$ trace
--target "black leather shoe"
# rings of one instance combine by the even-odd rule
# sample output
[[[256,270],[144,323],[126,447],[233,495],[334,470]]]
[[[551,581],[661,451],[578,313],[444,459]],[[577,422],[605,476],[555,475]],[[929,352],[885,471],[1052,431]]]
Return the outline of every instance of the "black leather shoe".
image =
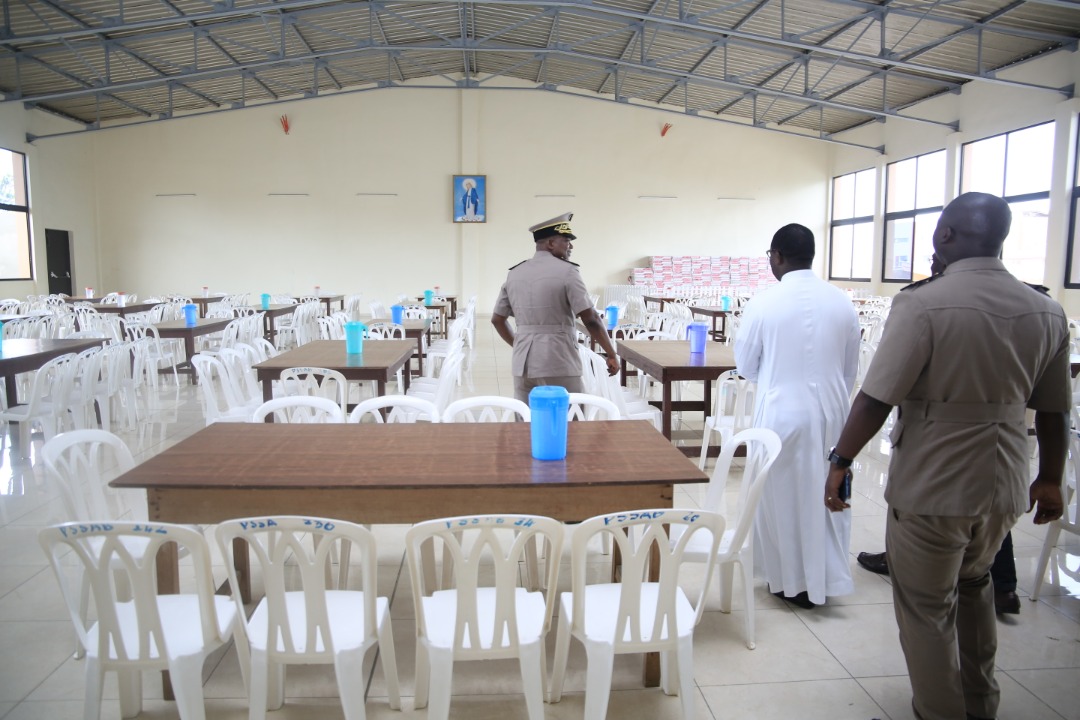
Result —
[[[1014,591],[995,591],[994,598],[994,602],[996,613],[1001,614],[1019,614],[1021,605],[1019,597]]]
[[[859,565],[868,570],[877,574],[888,575],[889,571],[887,561],[887,556],[886,552],[876,553],[860,552],[857,557],[857,561]]]
[[[808,593],[804,591],[794,596],[787,596],[782,593],[784,592],[774,592],[773,595],[790,603],[804,609],[812,609],[816,607],[816,604],[809,600]]]

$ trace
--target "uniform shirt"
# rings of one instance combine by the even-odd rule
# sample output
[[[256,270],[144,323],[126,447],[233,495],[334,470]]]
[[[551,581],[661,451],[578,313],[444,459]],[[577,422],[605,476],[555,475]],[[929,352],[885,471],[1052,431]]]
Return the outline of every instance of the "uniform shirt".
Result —
[[[583,373],[576,340],[575,316],[594,306],[576,264],[558,258],[546,251],[540,250],[530,259],[510,269],[494,308],[496,314],[515,317],[516,323],[512,362],[512,375],[529,378],[574,376]]]
[[[1029,460],[1025,408],[1047,412],[1068,412],[1071,398],[1067,317],[1058,303],[1014,278],[997,258],[970,258],[951,263],[942,275],[896,295],[880,343],[861,390],[878,401],[901,406],[901,416],[892,434],[893,450],[885,499],[895,509],[926,515],[971,516],[993,513],[1021,514],[1028,509]]]

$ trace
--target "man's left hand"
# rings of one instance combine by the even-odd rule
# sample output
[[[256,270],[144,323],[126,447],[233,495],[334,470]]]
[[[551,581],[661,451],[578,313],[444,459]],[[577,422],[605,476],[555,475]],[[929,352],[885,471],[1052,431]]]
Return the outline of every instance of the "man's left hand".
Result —
[[[619,372],[620,368],[619,362],[616,356],[608,356],[606,359],[607,369],[610,376],[614,376]]]
[[[839,512],[850,507],[850,504],[840,499],[839,492],[841,485],[848,470],[844,468],[840,468],[834,465],[830,465],[830,469],[826,479],[825,487],[824,500],[825,506],[832,512]]]
[[[1037,477],[1030,486],[1029,491],[1030,504],[1027,512],[1036,507],[1035,515],[1033,521],[1037,525],[1049,523],[1060,518],[1063,513],[1063,501],[1060,482],[1044,481]]]

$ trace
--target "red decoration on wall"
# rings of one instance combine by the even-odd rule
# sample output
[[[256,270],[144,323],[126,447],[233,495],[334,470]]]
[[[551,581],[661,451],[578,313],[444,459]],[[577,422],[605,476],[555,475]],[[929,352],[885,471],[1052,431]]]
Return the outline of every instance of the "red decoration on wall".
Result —
[[[285,134],[288,135],[290,131],[290,124],[287,115],[282,115],[280,118],[280,122],[282,127]]]
[[[662,137],[666,136],[667,132],[674,126],[670,123],[665,123],[662,128],[660,133]]]

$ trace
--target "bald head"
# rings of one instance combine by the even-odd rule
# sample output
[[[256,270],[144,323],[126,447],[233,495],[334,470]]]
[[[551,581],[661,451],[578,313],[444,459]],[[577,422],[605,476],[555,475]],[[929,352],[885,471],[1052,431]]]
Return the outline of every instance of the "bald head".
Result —
[[[971,192],[962,194],[946,206],[943,211],[934,234],[934,246],[936,254],[946,263],[970,257],[1000,257],[1003,242],[1009,233],[1011,222],[1011,211],[1007,203],[999,197],[984,193]]]

